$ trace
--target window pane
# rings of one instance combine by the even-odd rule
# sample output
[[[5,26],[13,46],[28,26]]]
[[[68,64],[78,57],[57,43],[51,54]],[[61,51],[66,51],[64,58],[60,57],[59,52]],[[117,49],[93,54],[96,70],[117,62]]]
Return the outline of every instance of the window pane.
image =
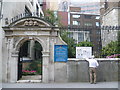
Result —
[[[96,19],[100,19],[100,16],[96,16]]]
[[[69,38],[73,38],[73,32],[70,32],[69,34]]]
[[[93,17],[90,15],[85,15],[86,20],[87,19],[91,19]]]
[[[80,42],[84,41],[84,33],[78,33],[78,42]]]
[[[80,22],[78,21],[73,21],[73,25],[80,25]]]
[[[81,16],[79,15],[73,15],[72,14],[73,18],[79,18]]]
[[[85,26],[92,26],[92,23],[88,22],[84,23]]]
[[[54,11],[54,14],[57,19],[58,15],[57,17],[57,11]]]
[[[96,22],[96,26],[100,26],[99,22]]]

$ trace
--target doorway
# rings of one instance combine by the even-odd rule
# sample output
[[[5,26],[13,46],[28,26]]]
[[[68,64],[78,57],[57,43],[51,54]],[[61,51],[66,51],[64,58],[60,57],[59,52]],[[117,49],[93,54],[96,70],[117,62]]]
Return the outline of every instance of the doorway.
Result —
[[[38,41],[32,40],[28,40],[24,42],[21,46],[19,50],[18,65],[18,78],[16,79],[21,80],[30,80],[28,81],[33,80],[42,80],[42,51],[43,49],[41,45]]]

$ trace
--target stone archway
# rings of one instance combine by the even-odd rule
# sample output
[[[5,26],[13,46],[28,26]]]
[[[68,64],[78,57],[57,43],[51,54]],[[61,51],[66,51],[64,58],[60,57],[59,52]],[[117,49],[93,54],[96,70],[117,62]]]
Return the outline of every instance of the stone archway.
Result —
[[[35,39],[37,38],[30,38],[32,39],[26,38],[25,38],[20,41],[17,42],[19,42],[16,47],[16,50],[17,48],[19,52],[18,56],[19,54],[18,59],[18,82],[23,82],[23,80],[28,81],[26,82],[30,82],[34,80],[34,82],[39,82],[37,81],[41,82],[42,78],[42,72],[41,74],[42,70],[42,60],[43,62],[42,58],[43,54],[42,56],[43,48],[43,43],[41,47],[41,43],[39,42],[40,40]],[[33,73],[31,76],[30,74],[26,75],[27,71],[31,71],[32,74],[32,71],[36,71],[35,72],[34,76]],[[37,46],[37,47],[34,46],[38,45]],[[39,45],[39,50],[38,48]],[[23,71],[24,73],[21,72]]]
[[[17,74],[18,66],[17,68],[18,58],[18,54],[20,46],[27,40],[35,40],[39,42],[42,45],[43,49],[42,53],[43,61],[43,65],[42,82],[46,82],[44,83],[50,82],[54,82],[54,45],[65,45],[64,40],[63,42],[59,35],[59,29],[55,28],[49,24],[39,18],[35,17],[30,17],[28,18],[23,18],[17,21],[16,21],[8,26],[4,27],[3,28],[5,32],[5,42],[6,42],[8,47],[7,47],[6,51],[8,54],[6,55],[7,63],[7,68],[6,73],[7,71],[6,79],[7,77],[7,82],[17,82]]]

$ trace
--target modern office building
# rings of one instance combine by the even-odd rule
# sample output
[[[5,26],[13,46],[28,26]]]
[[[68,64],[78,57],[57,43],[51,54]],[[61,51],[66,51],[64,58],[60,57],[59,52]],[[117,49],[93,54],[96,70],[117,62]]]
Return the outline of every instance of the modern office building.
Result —
[[[80,12],[81,10],[81,8],[79,7],[70,7],[69,15],[70,19],[69,18],[69,23],[67,24],[71,25],[69,26],[74,28],[77,30],[72,29],[74,30],[71,30],[72,34],[69,36],[76,40],[76,44],[77,43],[84,41],[88,41],[92,42],[94,46],[93,48],[93,52],[96,56],[97,55],[100,53],[101,45],[101,32],[99,26],[100,28],[100,15],[91,14],[85,13],[84,14]]]
[[[95,14],[100,14],[100,3],[98,2],[93,2],[89,3],[86,3],[80,4],[81,10],[82,13],[86,13]]]
[[[89,41],[93,42],[94,45],[95,43],[93,50],[94,48],[95,54],[98,51],[99,52],[101,48],[101,39],[100,35],[101,33],[98,27],[100,27],[100,21],[99,16],[100,12],[99,8],[100,10],[100,3],[98,2],[90,2],[92,3],[88,2],[84,3],[80,2],[76,4],[77,3],[72,2],[69,0],[63,0],[57,1],[59,0],[51,2],[48,0],[47,0],[46,4],[43,5],[46,5],[46,9],[49,9],[54,11],[57,17],[59,17],[61,25],[64,26],[68,27],[72,27],[77,28],[77,27],[82,28],[89,27],[92,29],[88,30],[87,29],[74,31],[75,30],[69,31],[71,32],[69,36],[74,38],[72,39],[75,39],[76,43],[78,43],[84,41]],[[56,6],[53,8],[51,7]]]
[[[82,1],[78,3],[79,2],[74,2],[74,1],[70,4],[77,7],[80,7],[81,9],[81,13],[86,13],[93,14],[97,15],[95,14],[100,14],[100,2],[97,0],[94,2],[86,0],[87,1]]]

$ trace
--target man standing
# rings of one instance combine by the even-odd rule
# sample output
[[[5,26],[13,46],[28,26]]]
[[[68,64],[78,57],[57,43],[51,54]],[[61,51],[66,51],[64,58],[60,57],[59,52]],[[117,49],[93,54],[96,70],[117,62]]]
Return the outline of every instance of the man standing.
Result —
[[[91,85],[92,83],[96,84],[96,69],[99,65],[97,61],[97,60],[94,59],[94,56],[93,56],[89,58],[86,58],[87,62],[88,60],[89,66],[89,68],[90,80]]]

